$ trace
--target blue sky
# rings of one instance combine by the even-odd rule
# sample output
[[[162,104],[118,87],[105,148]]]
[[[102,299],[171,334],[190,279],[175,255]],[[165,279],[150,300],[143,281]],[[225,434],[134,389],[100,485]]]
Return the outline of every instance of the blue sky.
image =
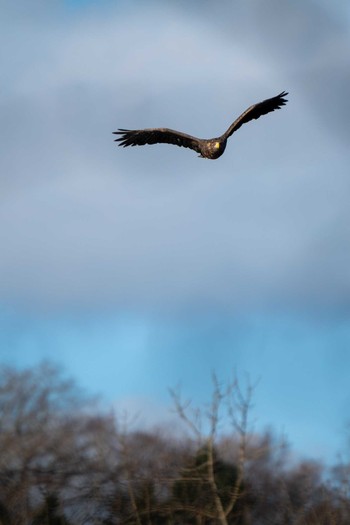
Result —
[[[345,442],[350,390],[350,297],[349,116],[349,9],[346,3],[267,1],[222,2],[217,10],[210,1],[192,1],[111,2],[71,1],[47,3],[35,0],[28,11],[26,2],[1,2],[1,58],[5,74],[1,97],[0,222],[0,360],[18,366],[34,365],[46,357],[63,364],[82,386],[118,407],[142,411],[145,422],[165,419],[170,402],[167,388],[181,384],[186,395],[201,403],[210,396],[212,370],[225,380],[233,371],[259,381],[254,396],[257,428],[270,427],[285,434],[298,453],[332,461]],[[165,145],[127,149],[115,148],[111,132],[117,128],[165,126],[208,138],[222,132],[249,105],[286,89],[290,93],[287,107],[245,126],[230,139],[224,156],[214,162],[198,159],[194,152]]]

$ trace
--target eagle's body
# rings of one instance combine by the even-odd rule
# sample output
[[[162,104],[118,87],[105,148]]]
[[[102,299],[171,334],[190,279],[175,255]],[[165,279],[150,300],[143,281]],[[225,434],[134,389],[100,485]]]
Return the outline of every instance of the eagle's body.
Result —
[[[149,144],[164,143],[172,144],[192,149],[198,153],[200,157],[211,159],[218,159],[224,152],[226,147],[227,139],[238,129],[245,123],[280,108],[286,104],[287,100],[284,98],[288,93],[282,92],[277,96],[263,101],[251,106],[234,121],[225,133],[216,138],[208,139],[202,139],[180,132],[166,128],[153,128],[138,130],[132,130],[120,129],[113,133],[121,136],[114,141],[119,142],[119,146],[132,146]]]

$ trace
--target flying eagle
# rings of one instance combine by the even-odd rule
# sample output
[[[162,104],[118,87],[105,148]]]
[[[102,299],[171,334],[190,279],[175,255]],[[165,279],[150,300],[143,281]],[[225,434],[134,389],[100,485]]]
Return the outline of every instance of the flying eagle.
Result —
[[[139,146],[147,144],[166,143],[192,149],[198,153],[200,157],[210,159],[218,159],[224,152],[226,147],[227,139],[244,124],[261,116],[280,108],[286,104],[287,100],[284,97],[289,94],[283,91],[278,95],[251,106],[234,121],[224,134],[218,137],[210,139],[202,139],[180,132],[166,128],[153,128],[138,130],[119,129],[113,134],[120,135],[115,141],[119,142],[118,146]]]

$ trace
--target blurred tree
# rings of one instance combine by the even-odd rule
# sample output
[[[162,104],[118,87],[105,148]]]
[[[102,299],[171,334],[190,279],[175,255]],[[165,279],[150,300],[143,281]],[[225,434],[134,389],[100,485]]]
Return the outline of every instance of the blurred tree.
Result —
[[[118,432],[119,460],[119,469],[120,477],[123,481],[124,492],[122,516],[120,513],[121,509],[119,506],[119,515],[125,523],[133,523],[140,525],[166,523],[171,514],[168,503],[172,485],[184,463],[184,457],[188,458],[188,449],[183,442],[178,442],[162,431],[150,432],[139,431],[131,432],[125,429]],[[119,495],[113,504],[115,509],[117,504],[121,501]]]
[[[0,525],[184,525],[333,525],[348,525],[350,521],[350,462],[343,462],[335,467],[327,479],[325,466],[315,461],[292,461],[285,440],[276,439],[272,432],[254,434],[249,430],[248,416],[251,405],[252,387],[242,390],[236,379],[227,384],[221,384],[214,375],[211,402],[203,408],[192,408],[192,404],[183,400],[179,392],[172,392],[176,411],[183,424],[181,433],[172,430],[132,431],[126,426],[121,426],[114,416],[100,411],[95,401],[87,397],[55,365],[44,363],[37,368],[24,370],[3,367],[0,372]]]
[[[176,480],[173,486],[173,507],[176,514],[179,518],[185,518],[186,522],[203,525],[217,520],[217,499],[219,500],[223,509],[227,509],[231,508],[232,493],[237,484],[239,473],[235,465],[224,462],[219,458],[215,449],[211,451],[204,445],[197,453],[190,463],[182,469],[180,479]],[[243,494],[245,493],[244,483],[240,481],[239,493],[235,503],[234,512],[227,513],[226,518],[229,523],[242,523]]]
[[[10,512],[5,503],[0,502],[0,525],[11,525],[12,521],[11,520]]]
[[[217,521],[221,525],[228,525],[233,518],[240,520],[238,503],[243,492],[243,485],[245,464],[247,460],[248,418],[252,396],[253,388],[249,383],[243,392],[237,378],[223,385],[213,373],[213,390],[210,405],[204,411],[198,408],[192,409],[190,402],[184,402],[178,392],[171,391],[176,411],[195,437],[199,446],[194,464],[183,477],[179,484],[175,484],[174,495],[193,516],[197,525],[201,525],[209,520]],[[220,425],[225,423],[226,427],[228,422],[237,444],[237,452],[235,460],[228,464],[218,459],[215,448]],[[207,428],[207,433],[202,429]]]
[[[25,370],[4,367],[0,373],[0,502],[2,506],[2,515],[14,525],[31,523],[39,509],[48,504],[47,494],[54,494],[64,511],[75,511],[84,499],[90,498],[89,504],[83,507],[86,514],[99,512],[98,498],[90,500],[92,495],[99,496],[106,490],[106,475],[108,478],[108,452],[111,448],[110,437],[114,431],[114,421],[110,418],[93,414],[93,400],[84,397],[73,382],[66,379],[59,368],[51,364],[44,363],[37,368]]]
[[[35,513],[31,523],[33,525],[69,525],[69,523],[62,511],[60,502],[58,497],[54,494],[48,494],[43,502],[42,507],[38,509]]]

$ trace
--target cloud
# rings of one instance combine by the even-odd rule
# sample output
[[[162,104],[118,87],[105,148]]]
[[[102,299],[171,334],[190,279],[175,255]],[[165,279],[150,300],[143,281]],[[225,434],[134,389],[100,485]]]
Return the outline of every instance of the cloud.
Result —
[[[137,397],[127,397],[116,400],[113,405],[117,421],[121,427],[125,426],[128,431],[144,430],[149,431],[157,429],[160,432],[170,432],[173,437],[177,435],[184,435],[187,429],[176,414],[174,409],[170,404],[166,405],[154,399],[143,396]]]
[[[182,308],[188,304],[230,308],[287,304],[347,307],[350,287],[348,244],[349,205],[348,147],[339,137],[348,133],[348,107],[345,96],[349,67],[347,55],[348,35],[342,23],[308,2],[293,4],[270,1],[263,11],[255,1],[234,8],[230,2],[211,13],[212,2],[204,2],[199,17],[175,4],[131,5],[122,9],[110,7],[72,14],[37,3],[36,15],[25,20],[15,29],[19,10],[9,11],[2,25],[13,53],[6,60],[5,98],[1,106],[4,156],[1,161],[0,233],[3,247],[0,265],[2,301],[46,307],[96,307],[107,305],[123,308]],[[111,131],[118,127],[147,127],[163,125],[208,137],[224,130],[236,116],[250,104],[284,89],[291,90],[289,106],[241,129],[231,140],[224,156],[217,162],[202,161],[189,151],[166,146],[121,150],[113,145]]]

